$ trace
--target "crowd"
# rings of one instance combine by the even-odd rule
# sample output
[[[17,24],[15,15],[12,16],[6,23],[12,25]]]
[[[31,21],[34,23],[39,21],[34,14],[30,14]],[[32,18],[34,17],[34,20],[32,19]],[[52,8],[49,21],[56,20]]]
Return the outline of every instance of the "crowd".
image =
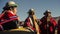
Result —
[[[27,11],[28,15],[28,16],[24,22],[24,23],[23,27],[28,29],[36,34],[55,34],[55,30],[57,29],[58,30],[57,34],[60,34],[60,18],[58,21],[58,25],[56,21],[53,17],[52,18],[51,11],[50,10],[46,10],[43,14],[44,15],[39,21],[37,18],[34,11],[36,10],[32,9],[29,9],[28,13]],[[18,15],[16,14],[17,12],[17,4],[15,2],[11,1],[7,2],[6,4],[3,8],[3,10],[1,14],[0,15],[0,31],[9,30],[18,28],[20,20]]]

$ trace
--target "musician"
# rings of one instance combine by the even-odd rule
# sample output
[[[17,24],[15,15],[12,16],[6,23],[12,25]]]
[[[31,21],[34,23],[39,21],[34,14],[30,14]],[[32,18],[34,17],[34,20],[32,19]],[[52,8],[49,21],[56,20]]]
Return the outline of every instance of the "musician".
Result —
[[[56,25],[57,25],[55,20],[51,15],[51,14],[50,10],[46,10],[44,14],[44,17],[41,18],[41,22],[42,22],[40,26],[41,32],[41,34],[55,34],[55,29]]]
[[[28,16],[25,21],[24,27],[29,27],[27,28],[34,32],[37,32],[34,34],[41,34],[39,32],[39,28],[38,24],[39,22],[36,17],[34,11],[34,9],[30,9],[28,12]]]
[[[5,6],[3,8],[2,14],[0,16],[0,28],[3,30],[8,30],[17,28],[17,24],[19,20],[17,14],[17,5],[14,1],[10,1],[8,2],[7,2]]]

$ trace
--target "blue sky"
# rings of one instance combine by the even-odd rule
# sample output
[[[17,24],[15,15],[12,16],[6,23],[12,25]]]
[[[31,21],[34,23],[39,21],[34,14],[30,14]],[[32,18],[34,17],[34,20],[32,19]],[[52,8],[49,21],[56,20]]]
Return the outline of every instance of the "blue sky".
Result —
[[[44,15],[43,14],[46,10],[50,10],[52,12],[52,16],[55,17],[60,16],[60,0],[0,0],[0,13],[4,10],[2,8],[5,6],[6,2],[11,1],[15,1],[18,5],[17,9],[18,7],[17,11],[18,10],[17,14],[20,18],[20,21],[23,21],[27,18],[28,14],[27,13],[30,8],[34,8],[35,9],[35,13],[38,19],[43,17]]]

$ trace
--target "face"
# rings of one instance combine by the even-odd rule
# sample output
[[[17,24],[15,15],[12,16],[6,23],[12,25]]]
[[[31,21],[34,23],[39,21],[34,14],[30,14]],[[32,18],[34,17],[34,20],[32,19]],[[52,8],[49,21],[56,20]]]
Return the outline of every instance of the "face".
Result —
[[[30,12],[29,15],[32,16],[34,15],[34,12]]]
[[[32,12],[32,15],[34,15],[34,12]]]
[[[51,16],[51,13],[48,13],[48,16]]]
[[[16,15],[17,11],[17,7],[15,7],[13,11],[13,13],[15,13]]]

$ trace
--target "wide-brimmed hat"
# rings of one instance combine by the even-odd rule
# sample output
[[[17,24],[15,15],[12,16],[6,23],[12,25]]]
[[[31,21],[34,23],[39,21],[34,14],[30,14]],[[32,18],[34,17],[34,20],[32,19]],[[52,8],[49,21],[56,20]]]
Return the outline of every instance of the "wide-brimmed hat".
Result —
[[[31,9],[27,12],[30,13],[34,12],[34,9]]]
[[[8,2],[7,2],[5,6],[4,5],[3,9],[9,7],[17,7],[17,5],[14,1],[10,1]]]
[[[45,16],[47,13],[51,13],[51,11],[50,10],[46,10],[44,13]]]

